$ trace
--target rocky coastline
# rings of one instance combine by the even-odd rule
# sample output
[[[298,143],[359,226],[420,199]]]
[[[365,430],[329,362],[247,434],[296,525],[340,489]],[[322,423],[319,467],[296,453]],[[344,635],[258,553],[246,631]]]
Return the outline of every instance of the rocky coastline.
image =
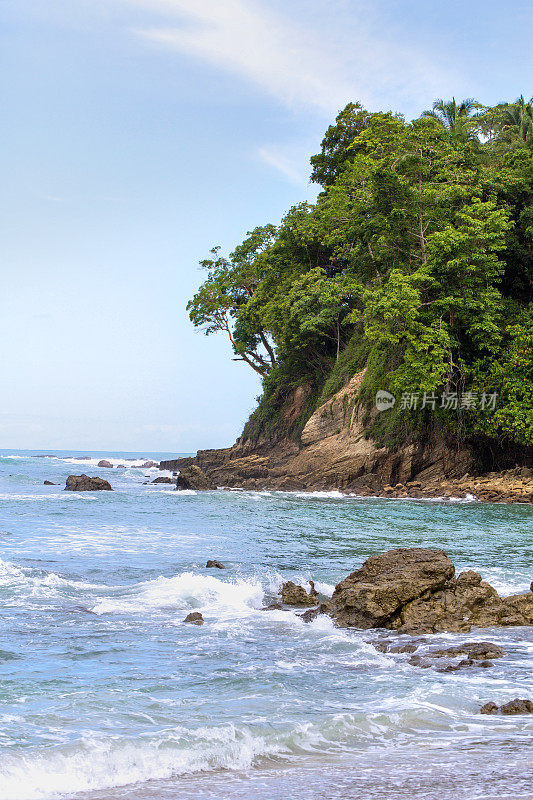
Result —
[[[161,461],[160,469],[179,471],[178,488],[202,489],[222,487],[258,490],[267,489],[316,491],[336,490],[361,496],[428,498],[475,498],[482,501],[533,503],[533,451],[514,453],[494,453],[490,469],[482,465],[473,445],[456,446],[436,435],[428,440],[407,443],[395,450],[378,446],[368,435],[367,413],[358,397],[365,370],[352,377],[347,385],[313,412],[297,438],[284,435],[285,426],[300,415],[305,407],[306,393],[302,387],[296,388],[286,400],[279,413],[279,426],[267,435],[263,432],[251,438],[242,435],[232,447],[215,450],[200,450],[195,457]]]

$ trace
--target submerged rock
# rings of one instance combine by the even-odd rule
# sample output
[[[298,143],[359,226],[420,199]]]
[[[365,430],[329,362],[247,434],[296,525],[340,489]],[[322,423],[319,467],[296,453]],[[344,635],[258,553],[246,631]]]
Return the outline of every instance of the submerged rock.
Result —
[[[102,468],[113,468],[113,467],[112,463],[107,460],[103,459],[104,460],[99,461],[97,465],[97,467]]]
[[[278,602],[274,602],[270,604],[261,608],[261,611],[283,610],[283,606],[282,603]]]
[[[190,612],[187,616],[182,622],[192,624],[199,625],[204,625],[204,618],[200,612]]]
[[[173,484],[174,482],[170,477],[166,476],[160,476],[151,481],[152,484]]]
[[[479,572],[466,571],[456,578],[454,565],[442,550],[415,548],[401,548],[370,557],[363,565],[336,586],[332,599],[332,614],[340,626],[366,629],[382,627],[405,633],[427,633],[443,631],[468,632],[472,626],[487,627],[498,626],[533,625],[533,592],[501,598],[493,587],[483,581]],[[483,659],[499,657],[485,653]]]
[[[219,561],[215,559],[213,560],[208,560],[206,563],[206,568],[210,568],[225,569],[225,565],[223,564]]]
[[[44,480],[43,485],[49,486],[53,486],[58,485],[48,480]]]
[[[528,699],[521,699],[515,698],[515,699],[499,707],[493,702],[489,702],[483,705],[479,712],[482,714],[495,714],[500,713],[504,715],[515,715],[533,713],[533,702]]]
[[[310,594],[308,594],[304,587],[297,585],[291,581],[286,581],[281,588],[281,592],[282,602],[287,605],[300,606],[313,606],[317,604],[317,594],[313,586]]]
[[[176,481],[176,489],[181,490],[212,490],[217,488],[211,479],[197,466],[191,466],[180,471]]]
[[[90,477],[85,474],[80,475],[69,475],[66,482],[65,490],[70,491],[96,491],[101,490],[112,491],[112,488],[109,482],[99,477]]]
[[[461,655],[467,655],[469,659],[483,661],[502,657],[506,653],[503,649],[494,643],[488,642],[467,642],[460,645],[455,646],[439,650],[432,650],[429,654],[437,658],[446,657],[455,657]]]

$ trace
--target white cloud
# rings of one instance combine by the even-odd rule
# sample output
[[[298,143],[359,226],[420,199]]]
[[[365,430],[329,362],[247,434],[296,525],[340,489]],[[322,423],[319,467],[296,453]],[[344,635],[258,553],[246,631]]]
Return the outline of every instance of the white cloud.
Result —
[[[294,160],[280,151],[279,147],[272,145],[265,145],[257,149],[257,155],[259,159],[282,174],[289,182],[301,185],[307,182],[308,163],[306,158],[305,165],[305,173]]]
[[[425,53],[407,42],[372,17],[373,11],[360,0],[345,3],[332,0],[295,0],[283,14],[255,0],[122,0],[171,19],[169,24],[141,28],[135,32],[148,40],[193,56],[247,79],[290,107],[313,107],[330,118],[350,100],[359,99],[371,107],[384,103],[397,108],[401,99],[428,104],[428,99],[446,92],[449,85],[457,86],[458,75],[450,75],[450,67],[438,66],[436,53]],[[290,12],[297,18],[291,21]]]

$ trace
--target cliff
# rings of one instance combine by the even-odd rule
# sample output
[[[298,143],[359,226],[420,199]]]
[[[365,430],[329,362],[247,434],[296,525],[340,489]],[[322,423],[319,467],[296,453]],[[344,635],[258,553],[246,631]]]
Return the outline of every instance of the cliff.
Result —
[[[476,455],[471,445],[459,447],[448,444],[442,436],[436,434],[428,439],[409,442],[395,450],[377,445],[367,434],[368,422],[364,406],[359,401],[359,391],[365,370],[355,374],[348,384],[313,412],[297,438],[271,431],[269,437],[258,435],[254,439],[242,437],[231,448],[198,451],[196,457],[161,462],[161,468],[185,473],[191,467],[199,468],[210,481],[218,486],[252,489],[307,490],[337,490],[365,495],[434,496],[465,496],[470,494],[489,500],[533,502],[533,471],[526,464],[531,464],[530,453],[525,456],[526,465],[504,472],[484,472],[476,466]],[[280,421],[286,422],[302,409],[302,389],[293,392],[280,411]]]

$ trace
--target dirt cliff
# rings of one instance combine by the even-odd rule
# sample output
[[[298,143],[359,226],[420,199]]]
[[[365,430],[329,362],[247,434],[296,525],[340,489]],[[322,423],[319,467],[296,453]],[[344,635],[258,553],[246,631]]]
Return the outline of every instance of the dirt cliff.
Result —
[[[199,451],[195,458],[161,461],[161,469],[181,470],[194,466],[204,473],[201,483],[213,482],[218,486],[254,489],[311,490],[338,490],[365,495],[465,497],[469,494],[490,500],[533,502],[533,469],[526,467],[476,477],[475,458],[471,447],[449,445],[440,435],[409,443],[394,451],[377,445],[368,435],[367,413],[359,401],[359,391],[364,375],[363,371],[354,376],[348,384],[314,411],[305,425],[298,440],[290,437],[262,436],[253,439],[242,437],[231,448]],[[306,393],[299,387],[285,403],[280,415],[288,420],[299,412]]]

